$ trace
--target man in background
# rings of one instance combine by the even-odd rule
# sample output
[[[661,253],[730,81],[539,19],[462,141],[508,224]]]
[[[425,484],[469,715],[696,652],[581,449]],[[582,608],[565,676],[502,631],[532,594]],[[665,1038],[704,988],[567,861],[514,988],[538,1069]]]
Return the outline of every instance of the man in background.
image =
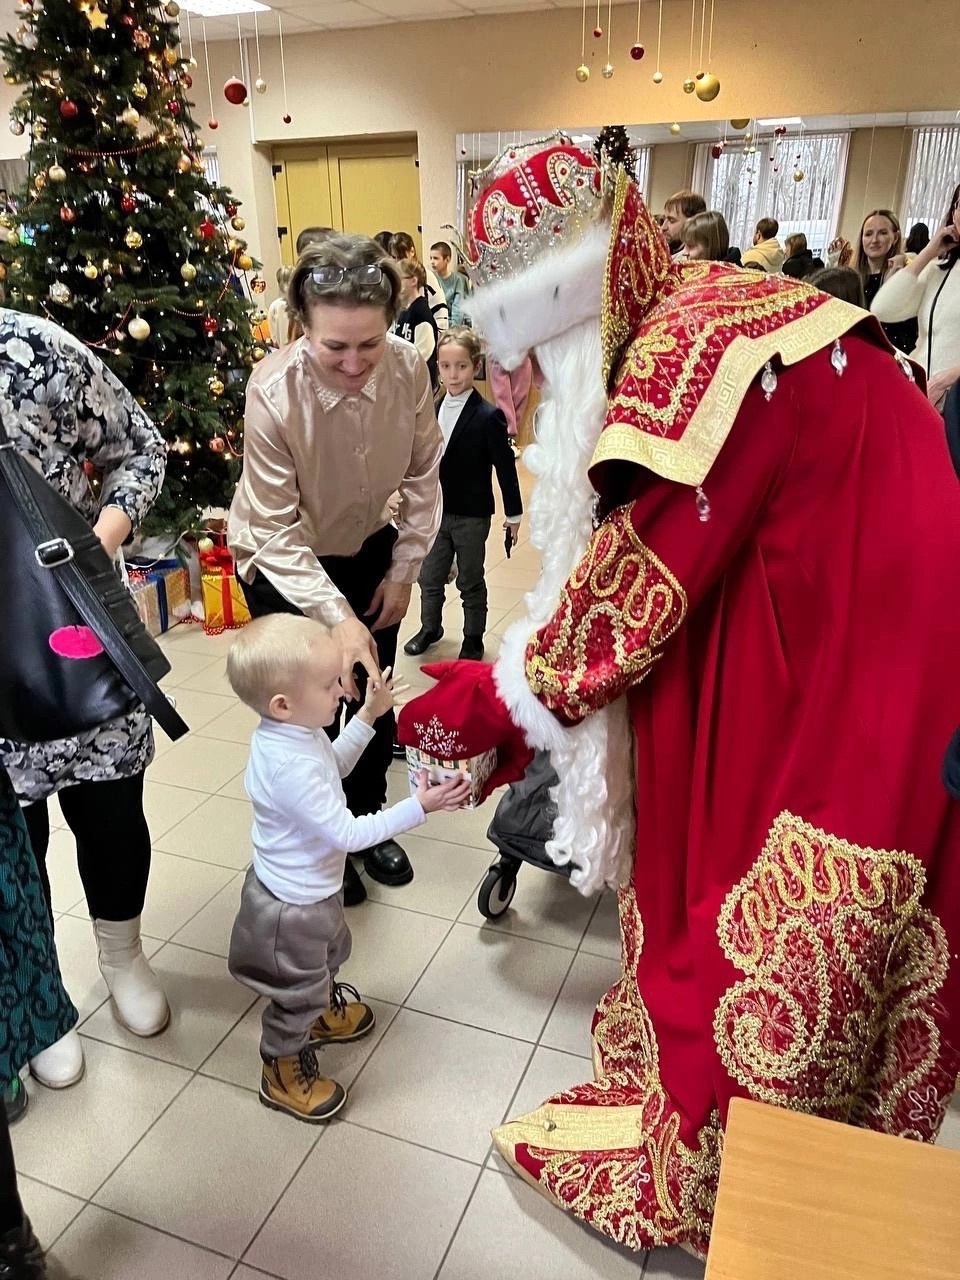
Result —
[[[671,253],[675,261],[685,260],[685,251],[683,241],[683,231],[688,220],[697,214],[705,212],[707,206],[703,196],[688,189],[684,189],[675,193],[665,202],[662,229]]]

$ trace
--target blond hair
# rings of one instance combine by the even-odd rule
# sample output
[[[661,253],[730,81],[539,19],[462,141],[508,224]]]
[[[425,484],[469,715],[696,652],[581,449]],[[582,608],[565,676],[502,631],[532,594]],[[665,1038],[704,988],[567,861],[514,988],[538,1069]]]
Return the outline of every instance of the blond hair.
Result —
[[[425,268],[417,261],[405,259],[398,261],[397,266],[401,277],[416,279],[419,289],[426,289],[427,279]]]
[[[463,347],[468,353],[475,367],[482,356],[482,349],[480,341],[475,331],[465,326],[453,326],[441,332],[438,339],[438,353],[446,346],[455,344]]]
[[[264,716],[271,700],[276,694],[294,691],[303,676],[303,670],[319,643],[333,644],[329,631],[323,624],[304,616],[280,613],[256,618],[241,631],[228,652],[226,667],[227,678],[236,695],[247,705]]]

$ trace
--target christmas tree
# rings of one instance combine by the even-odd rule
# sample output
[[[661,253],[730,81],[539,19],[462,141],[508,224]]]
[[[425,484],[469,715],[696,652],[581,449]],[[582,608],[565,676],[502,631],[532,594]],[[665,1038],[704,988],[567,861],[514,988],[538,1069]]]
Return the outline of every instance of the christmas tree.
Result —
[[[1,43],[7,82],[25,86],[11,114],[11,131],[30,134],[27,184],[0,218],[0,268],[6,305],[49,317],[92,348],[132,392],[169,441],[167,480],[147,528],[174,530],[195,526],[204,507],[227,505],[241,464],[243,390],[252,364],[265,355],[252,329],[264,319],[244,291],[262,292],[266,282],[246,275],[256,267],[240,236],[245,224],[229,191],[208,181],[189,99],[191,62],[179,51],[178,4],[169,0],[159,9],[139,0],[18,0],[19,28]]]

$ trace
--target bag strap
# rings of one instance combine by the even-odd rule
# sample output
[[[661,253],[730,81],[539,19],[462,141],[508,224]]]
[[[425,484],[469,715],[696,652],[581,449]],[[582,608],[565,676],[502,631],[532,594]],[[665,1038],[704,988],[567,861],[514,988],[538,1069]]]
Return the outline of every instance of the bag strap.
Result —
[[[72,559],[47,570],[56,573],[61,585],[80,615],[102,643],[106,654],[151,715],[173,741],[188,733],[189,728],[124,639],[107,607]],[[7,467],[7,478],[16,501],[31,527],[31,536],[42,542],[46,531],[44,518],[19,466]]]

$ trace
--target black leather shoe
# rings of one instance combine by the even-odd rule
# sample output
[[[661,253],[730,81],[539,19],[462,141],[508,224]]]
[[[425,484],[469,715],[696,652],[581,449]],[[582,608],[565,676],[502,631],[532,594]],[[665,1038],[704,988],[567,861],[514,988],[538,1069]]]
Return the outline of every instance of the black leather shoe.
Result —
[[[355,906],[367,899],[367,891],[358,872],[349,858],[347,858],[344,870],[343,890],[345,907]]]
[[[44,1280],[48,1275],[43,1252],[35,1236],[29,1220],[24,1216],[22,1226],[9,1231],[0,1238],[0,1276],[9,1276],[13,1280]]]
[[[393,741],[392,748],[392,758],[395,760],[406,760],[406,748],[395,740]]]
[[[390,839],[367,850],[364,855],[364,866],[368,876],[379,883],[391,886],[399,886],[410,882],[413,878],[413,869],[405,852],[395,840]]]
[[[484,656],[484,649],[482,636],[464,636],[459,655],[460,659],[474,660],[481,661]]]
[[[429,648],[438,642],[443,637],[443,629],[431,630],[422,626],[419,632],[404,645],[404,653],[410,656],[420,656]]]

